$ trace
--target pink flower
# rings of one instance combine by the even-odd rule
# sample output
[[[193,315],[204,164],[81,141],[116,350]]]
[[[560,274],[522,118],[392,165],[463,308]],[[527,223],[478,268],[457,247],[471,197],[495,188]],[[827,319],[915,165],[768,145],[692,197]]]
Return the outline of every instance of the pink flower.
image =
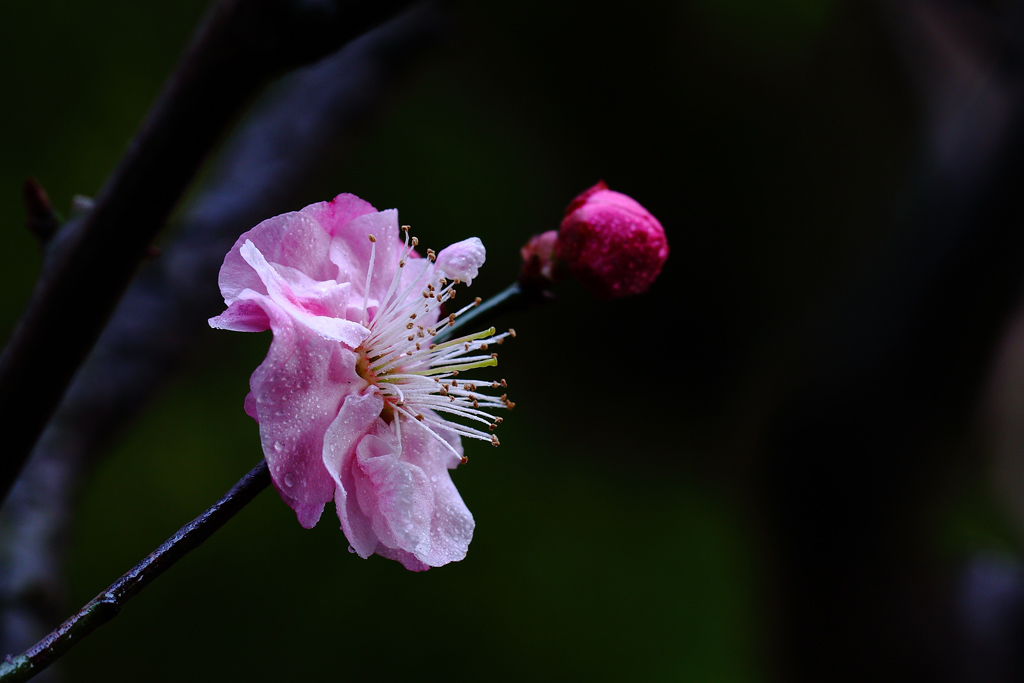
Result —
[[[659,221],[637,202],[628,196],[608,189],[601,181],[577,197],[570,203],[557,235],[554,253],[557,266],[567,268],[594,296],[605,300],[641,293],[647,290],[658,275],[668,255],[668,246],[664,231]]]
[[[497,363],[487,344],[500,343],[511,333],[495,334],[494,329],[435,344],[433,339],[473,304],[440,319],[440,308],[454,297],[457,283],[470,283],[485,260],[484,245],[475,237],[419,258],[407,227],[399,229],[396,210],[377,212],[369,203],[346,194],[267,220],[241,236],[226,257],[218,280],[228,310],[209,321],[212,327],[241,331],[273,330],[273,339],[266,359],[252,375],[244,408],[259,424],[262,445],[275,487],[306,529],[313,527],[332,498],[351,549],[365,559],[374,553],[400,561],[409,569],[421,570],[464,558],[475,524],[448,473],[463,461],[460,436],[498,442],[490,432],[500,420],[487,411],[511,405],[505,396],[497,397],[480,390],[503,387],[502,383],[473,380],[461,374]],[[442,414],[487,426],[487,431],[450,420]]]

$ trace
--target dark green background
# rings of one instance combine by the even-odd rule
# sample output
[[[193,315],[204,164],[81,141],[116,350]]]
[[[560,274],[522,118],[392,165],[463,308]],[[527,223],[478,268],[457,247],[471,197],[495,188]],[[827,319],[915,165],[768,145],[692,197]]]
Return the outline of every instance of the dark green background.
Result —
[[[370,124],[361,129],[307,193],[309,203],[352,191],[380,208],[395,207],[427,247],[477,234],[488,246],[488,262],[472,290],[494,294],[516,276],[519,247],[531,234],[556,227],[566,202],[599,178],[635,197],[663,221],[672,251],[661,278],[644,298],[599,305],[569,282],[551,307],[508,319],[520,336],[502,347],[501,370],[518,405],[501,429],[502,448],[468,443],[469,465],[455,472],[455,481],[478,523],[466,561],[418,575],[377,557],[364,562],[349,553],[330,507],[316,530],[304,531],[273,491],[266,492],[211,540],[134,600],[117,619],[73,650],[62,663],[71,680],[563,680],[764,681],[774,617],[757,510],[748,505],[757,432],[781,381],[787,331],[808,304],[859,269],[886,240],[920,129],[916,109],[875,17],[851,4],[822,0],[637,1],[608,8],[582,1],[456,4],[450,37],[425,57]],[[141,3],[129,0],[5,1],[0,7],[0,334],[9,333],[31,290],[39,252],[22,225],[21,181],[36,176],[63,211],[75,193],[94,195],[116,163],[205,9],[205,2]],[[269,337],[209,330],[182,372],[102,463],[83,494],[69,570],[74,607],[83,603],[219,496],[261,457],[256,425],[241,411],[249,373],[262,359]],[[936,540],[954,554],[996,525],[981,475],[973,472],[949,495],[934,522]]]

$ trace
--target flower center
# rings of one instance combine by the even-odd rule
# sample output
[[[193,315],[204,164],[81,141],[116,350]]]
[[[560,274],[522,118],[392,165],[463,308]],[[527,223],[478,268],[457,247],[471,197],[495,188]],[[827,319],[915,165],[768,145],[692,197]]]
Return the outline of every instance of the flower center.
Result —
[[[408,226],[403,226],[405,237],[405,255],[401,258],[387,292],[367,326],[371,333],[357,350],[357,373],[380,392],[385,404],[381,417],[400,434],[403,422],[414,422],[451,450],[459,454],[442,434],[448,433],[488,441],[497,447],[499,439],[491,433],[503,420],[490,414],[493,409],[515,407],[503,392],[500,396],[484,393],[486,389],[505,389],[507,382],[472,379],[464,374],[497,364],[497,354],[489,351],[490,345],[502,343],[506,337],[515,337],[514,329],[497,335],[494,328],[450,340],[437,342],[456,319],[480,303],[480,297],[456,312],[438,320],[442,306],[454,298],[459,279],[449,282],[434,265],[434,251],[428,250],[426,259],[416,259],[412,262],[419,271],[404,288],[400,287],[403,273],[417,240],[409,237]],[[365,291],[369,293],[376,240],[371,235],[371,256]],[[462,422],[486,424],[487,432]],[[458,423],[444,416],[459,417]]]
[[[355,352],[357,356],[356,369],[358,375],[368,383],[376,385],[378,381],[370,368],[370,361],[365,350],[361,345]]]

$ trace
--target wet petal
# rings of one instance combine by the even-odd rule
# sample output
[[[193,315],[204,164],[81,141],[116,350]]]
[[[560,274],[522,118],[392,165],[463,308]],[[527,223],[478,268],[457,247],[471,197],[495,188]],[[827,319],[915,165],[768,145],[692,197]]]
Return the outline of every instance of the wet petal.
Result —
[[[341,342],[354,350],[368,334],[368,330],[359,323],[333,316],[334,312],[346,310],[350,285],[337,283],[333,281],[318,283],[289,269],[290,281],[283,276],[274,265],[269,263],[251,241],[247,241],[240,247],[239,254],[259,276],[271,300],[285,313],[327,339]],[[244,291],[238,297],[246,296]]]
[[[372,520],[373,529],[381,543],[388,547],[404,549],[419,557],[429,554],[434,500],[434,494],[431,482],[421,468],[400,459],[401,450],[388,440],[369,434],[361,440],[356,449],[356,463],[359,470],[356,481],[360,507]]]
[[[375,392],[361,395],[350,395],[346,397],[337,416],[325,433],[322,460],[335,485],[335,502],[341,527],[355,552],[364,558],[370,557],[377,545],[377,538],[372,529],[371,519],[360,510],[356,496],[356,485],[354,472],[356,444],[380,421],[379,416],[383,407],[383,400]]]
[[[262,293],[268,293],[262,280],[240,253],[242,247],[248,240],[270,262],[299,269],[314,280],[337,280],[338,269],[330,260],[328,255],[330,235],[313,217],[301,211],[287,213],[264,221],[251,230],[243,234],[228,253],[222,266],[218,279],[222,295],[229,304],[246,288]]]
[[[219,329],[247,332],[258,332],[267,330],[270,326],[270,320],[264,309],[264,303],[252,300],[261,296],[250,290],[246,290],[242,293],[243,298],[235,300],[222,314],[209,319],[210,326]]]
[[[473,279],[477,277],[479,269],[484,263],[486,256],[486,251],[482,242],[479,238],[473,237],[451,245],[444,249],[437,255],[436,266],[450,278],[458,278],[467,285],[471,284]]]
[[[433,513],[430,528],[431,538],[428,551],[416,553],[416,558],[430,566],[441,566],[450,562],[462,560],[466,554],[474,532],[475,522],[473,517],[451,479],[449,470],[455,468],[460,462],[459,458],[423,430],[411,425],[402,431],[403,440],[402,449],[411,464],[417,465],[429,478],[434,497]],[[452,434],[448,437],[457,447],[458,453],[463,452],[456,436]]]
[[[252,401],[260,428],[261,441],[275,487],[283,498],[295,511],[302,526],[310,529],[319,518],[324,506],[334,495],[335,483],[324,466],[322,457],[325,433],[337,414],[344,398],[365,388],[366,382],[356,373],[356,356],[338,344],[330,342],[305,326],[296,324],[278,311],[270,309],[274,337],[267,357],[250,379]]]

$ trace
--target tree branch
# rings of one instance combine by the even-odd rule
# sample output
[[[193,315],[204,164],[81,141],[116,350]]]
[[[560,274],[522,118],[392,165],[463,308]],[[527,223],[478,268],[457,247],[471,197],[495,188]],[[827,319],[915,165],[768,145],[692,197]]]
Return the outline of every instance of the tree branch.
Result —
[[[214,282],[224,255],[240,233],[266,218],[301,205],[303,191],[327,162],[343,158],[341,139],[353,133],[380,103],[392,84],[438,36],[441,15],[432,3],[422,3],[349,44],[333,56],[289,75],[270,88],[225,146],[206,183],[183,214],[177,236],[158,259],[149,262],[129,288],[85,364],[80,368],[53,418],[47,426],[0,515],[0,653],[19,652],[34,643],[67,613],[62,568],[79,482],[118,431],[134,419],[160,387],[164,386],[222,304]]]
[[[1019,673],[998,679],[960,668],[972,643],[958,633],[954,582],[941,576],[924,519],[940,483],[954,471],[963,477],[963,453],[947,445],[971,419],[996,343],[1019,296],[1024,265],[1019,188],[1024,181],[1024,71],[1020,57],[1024,38],[1018,4],[1005,17],[987,3],[917,0],[905,3],[877,3],[904,55],[915,63],[911,72],[927,106],[920,172],[890,248],[853,288],[826,299],[801,339],[799,373],[768,428],[759,475],[766,531],[773,537],[781,615],[772,620],[785,681],[930,680],[1019,680]],[[979,22],[1007,38],[967,49],[972,27]]]
[[[42,274],[26,310],[0,360],[0,425],[6,438],[6,456],[0,463],[0,499],[5,497],[72,378],[96,340],[153,239],[181,197],[206,156],[248,102],[270,78],[288,68],[320,58],[410,3],[402,0],[356,4],[333,0],[223,0],[213,8],[130,148],[101,191],[92,210],[80,220],[68,222],[54,238],[48,250]]]
[[[269,470],[265,461],[261,461],[216,503],[195,519],[181,528],[169,539],[60,626],[23,654],[16,657],[8,657],[0,667],[0,683],[10,683],[27,680],[47,667],[93,630],[115,617],[127,601],[189,552],[200,545],[270,484]]]

